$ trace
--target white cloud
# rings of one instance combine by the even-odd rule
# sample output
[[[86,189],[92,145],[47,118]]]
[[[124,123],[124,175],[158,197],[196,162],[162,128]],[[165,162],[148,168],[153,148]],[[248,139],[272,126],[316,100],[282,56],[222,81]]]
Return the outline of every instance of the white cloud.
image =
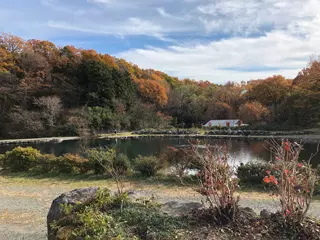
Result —
[[[265,78],[274,74],[281,74],[289,78],[294,78],[297,74],[307,63],[309,56],[315,53],[320,53],[320,18],[315,18],[312,22],[304,21],[296,22],[294,31],[290,30],[275,30],[268,33],[264,36],[254,38],[236,37],[214,41],[204,44],[185,46],[172,46],[168,48],[136,49],[120,53],[119,56],[137,64],[144,68],[153,68],[168,72],[177,76],[208,80],[218,83],[222,83],[229,80],[238,81],[260,78]],[[299,31],[304,32],[305,36],[294,34]]]
[[[51,28],[55,28],[59,29],[76,31],[95,34],[116,35],[120,36],[133,35],[148,35],[153,36],[157,38],[164,39],[163,35],[167,31],[160,26],[148,21],[137,18],[128,18],[127,20],[120,22],[109,24],[104,25],[104,26],[92,24],[84,24],[80,27],[77,23],[72,24],[65,22],[49,21],[47,25]]]
[[[319,14],[320,0],[179,0],[137,0],[133,1],[125,0],[27,0],[12,0],[2,2],[0,12],[0,29],[27,38],[36,38],[71,41],[91,39],[94,34],[95,41],[107,42],[109,35],[119,36],[126,40],[107,47],[102,44],[95,46],[108,52],[113,49],[132,48],[139,46],[139,49],[130,49],[119,53],[118,55],[145,68],[159,69],[177,76],[204,79],[220,82],[231,80],[247,80],[253,78],[266,77],[273,74],[283,74],[288,77],[294,77],[297,73],[306,63],[310,54],[320,53],[320,19]],[[151,41],[149,36],[165,41],[159,45],[159,41]],[[135,38],[133,42],[128,36],[139,36],[139,44]],[[6,22],[10,18],[10,25]],[[168,41],[172,46],[168,48]]]
[[[110,2],[112,0],[88,0],[88,2],[96,3],[100,3],[105,4]]]
[[[320,1],[316,0],[308,0],[304,1],[298,0],[281,0],[283,1],[275,0],[219,0],[209,3],[205,3],[198,6],[197,9],[200,15],[199,18],[207,32],[222,32],[240,35],[246,35],[256,33],[262,33],[271,29],[281,29],[286,28],[288,24],[290,24],[293,19],[304,20],[312,18],[316,16],[320,7]]]
[[[164,8],[157,8],[158,13],[162,16],[165,17],[169,17],[172,15],[170,15],[166,12]]]

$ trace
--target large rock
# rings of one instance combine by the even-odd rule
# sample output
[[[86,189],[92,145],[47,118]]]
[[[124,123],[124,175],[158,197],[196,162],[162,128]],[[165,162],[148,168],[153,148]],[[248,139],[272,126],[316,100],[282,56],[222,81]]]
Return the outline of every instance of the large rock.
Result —
[[[80,203],[84,203],[89,201],[96,197],[96,193],[99,188],[95,187],[89,187],[91,188],[76,189],[70,192],[64,193],[58,197],[53,201],[48,214],[47,217],[47,221],[48,239],[51,240],[55,240],[57,239],[53,230],[50,225],[55,221],[59,221],[58,220],[65,216],[65,214],[62,206],[66,204],[71,205],[75,205]]]

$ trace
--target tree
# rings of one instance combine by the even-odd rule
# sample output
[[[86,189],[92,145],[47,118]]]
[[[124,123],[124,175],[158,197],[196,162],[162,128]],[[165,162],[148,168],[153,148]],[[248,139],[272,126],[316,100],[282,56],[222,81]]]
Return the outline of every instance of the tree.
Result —
[[[226,103],[220,102],[214,102],[212,106],[208,106],[208,108],[206,114],[208,120],[213,119],[230,119],[232,110],[232,107]]]
[[[19,59],[19,64],[22,70],[24,71],[25,79],[31,81],[36,81],[41,82],[45,81],[49,78],[50,70],[49,64],[46,58],[40,54],[32,51],[24,51],[20,54]]]
[[[238,114],[240,119],[244,122],[250,124],[258,123],[262,121],[267,121],[270,113],[268,109],[260,103],[256,101],[252,101],[254,102],[248,102],[240,106]]]
[[[34,104],[40,108],[42,113],[42,116],[45,121],[46,125],[50,128],[52,128],[54,126],[55,126],[57,119],[61,111],[62,107],[61,101],[59,97],[55,96],[50,96],[46,97],[41,97],[37,99],[34,99]]]
[[[49,62],[54,62],[58,56],[59,51],[57,47],[51,42],[47,41],[44,41],[32,39],[30,40],[28,40],[27,43],[34,52],[39,54],[46,58]]]
[[[102,62],[97,61],[93,60],[85,61],[79,66],[79,72],[78,77],[80,86],[85,90],[83,91],[82,98],[84,102],[89,104],[89,106],[111,106],[112,101],[116,95],[114,85],[114,80],[112,76],[111,70]]]
[[[276,108],[281,101],[286,98],[286,97],[289,93],[291,82],[285,79],[283,76],[279,75],[273,75],[275,76],[262,80],[253,81],[249,84],[248,88],[249,88],[247,93],[246,94],[248,100],[255,100],[267,106],[272,106],[273,113],[275,113],[276,109]]]
[[[0,36],[0,48],[2,47],[12,54],[17,54],[19,53],[27,47],[24,40],[21,38],[10,34],[2,33]]]
[[[23,136],[32,137],[37,137],[42,135],[44,131],[44,126],[41,120],[41,114],[35,111],[30,111],[23,109],[19,106],[15,106],[12,110],[9,115],[9,118],[11,122],[11,125],[9,125],[5,124],[6,127],[13,128],[9,133],[14,136],[17,137],[25,137]]]
[[[227,82],[224,86],[220,86],[215,88],[215,93],[213,96],[214,100],[218,102],[226,103],[227,105],[231,107],[230,117],[232,118],[236,118],[238,109],[239,107],[242,103],[244,99],[243,98],[244,89],[242,85],[231,82]]]
[[[164,106],[166,105],[168,101],[168,97],[165,89],[159,82],[151,80],[145,80],[141,79],[137,81],[138,86],[138,90],[142,98],[146,100],[148,102],[156,104],[160,106]]]
[[[257,80],[249,82],[247,87],[248,89],[246,93],[246,97],[248,101],[257,101],[270,108],[274,122],[279,122],[278,113],[279,115],[278,107],[290,94],[292,89],[291,84],[292,86],[292,81],[286,79],[280,75],[275,75],[263,80]]]

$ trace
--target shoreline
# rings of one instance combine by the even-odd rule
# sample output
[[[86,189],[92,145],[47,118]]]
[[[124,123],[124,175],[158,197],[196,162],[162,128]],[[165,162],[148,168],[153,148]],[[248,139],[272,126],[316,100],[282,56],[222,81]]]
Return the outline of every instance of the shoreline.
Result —
[[[21,144],[34,143],[44,143],[49,142],[56,143],[60,143],[64,141],[80,140],[97,139],[128,139],[151,138],[161,137],[170,138],[189,138],[212,139],[237,139],[241,140],[245,139],[252,140],[276,139],[282,139],[301,140],[305,142],[320,142],[320,135],[316,134],[317,135],[251,135],[247,136],[241,135],[215,135],[193,134],[138,134],[124,133],[122,134],[120,133],[116,135],[114,134],[103,134],[95,136],[89,137],[58,137],[38,138],[14,139],[0,140],[0,145],[5,145],[16,144],[23,143]]]

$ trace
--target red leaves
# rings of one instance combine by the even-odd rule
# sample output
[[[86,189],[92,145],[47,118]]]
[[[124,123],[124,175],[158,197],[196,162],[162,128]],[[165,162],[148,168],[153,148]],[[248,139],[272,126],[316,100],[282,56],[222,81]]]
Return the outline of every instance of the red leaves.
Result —
[[[317,174],[315,169],[313,169],[311,165],[307,163],[299,163],[299,155],[303,148],[301,145],[287,141],[284,141],[280,146],[278,143],[272,144],[276,157],[279,162],[272,164],[271,168],[275,175],[266,176],[263,180],[266,183],[272,183],[277,185],[277,192],[279,197],[282,210],[281,211],[284,216],[296,219],[296,220],[301,221],[306,216],[311,200],[317,178]],[[271,172],[267,171],[267,175]],[[274,177],[277,176],[278,180]],[[279,180],[280,184],[277,184]]]
[[[270,183],[271,182],[268,176],[265,176],[263,180],[265,183]]]
[[[286,151],[290,151],[290,147],[289,142],[283,142],[284,148]]]
[[[265,183],[271,183],[277,185],[278,185],[278,181],[276,180],[275,176],[271,175],[269,176],[265,176],[263,180]]]

